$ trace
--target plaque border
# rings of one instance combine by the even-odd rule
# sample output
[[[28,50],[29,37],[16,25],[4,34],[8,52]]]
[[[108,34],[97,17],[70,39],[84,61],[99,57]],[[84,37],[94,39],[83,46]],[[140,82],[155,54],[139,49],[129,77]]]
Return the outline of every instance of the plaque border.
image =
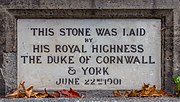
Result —
[[[6,42],[5,49],[5,53],[14,53],[14,56],[17,57],[17,26],[16,28],[17,19],[161,19],[161,72],[161,89],[163,89],[168,92],[173,93],[175,92],[173,81],[172,83],[173,73],[173,59],[174,53],[173,40],[174,36],[173,25],[173,10],[171,9],[7,9],[8,14],[4,16],[5,21],[5,25],[8,25],[5,31]],[[8,93],[16,89],[18,83],[17,82],[17,65],[15,65],[16,67],[15,69],[13,64],[13,67],[9,66],[8,67],[9,70],[11,69],[14,71],[10,71],[6,71],[6,65],[3,71],[3,73],[5,81],[5,93]],[[90,96],[100,97],[103,96],[108,96],[104,93],[113,93],[112,92],[112,90],[108,90],[104,91],[99,90],[81,91],[83,93],[90,93]],[[8,60],[8,55],[6,55],[4,59]],[[5,65],[7,64],[4,60],[3,63]],[[9,74],[13,74],[12,75],[10,79]],[[15,80],[14,83],[11,83],[12,80]],[[17,62],[17,59],[15,59],[14,62]],[[101,94],[99,93],[103,93],[105,94]],[[12,54],[9,55],[12,56]],[[99,96],[96,95],[98,94]]]

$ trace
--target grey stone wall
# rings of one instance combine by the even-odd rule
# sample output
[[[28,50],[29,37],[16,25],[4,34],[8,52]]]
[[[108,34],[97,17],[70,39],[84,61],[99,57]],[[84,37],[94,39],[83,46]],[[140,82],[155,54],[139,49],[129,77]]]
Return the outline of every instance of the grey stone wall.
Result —
[[[109,17],[113,17],[117,15],[121,16],[126,19],[127,10],[134,10],[135,13],[132,12],[128,14],[128,18],[132,15],[133,18],[136,15],[140,17],[147,17],[145,18],[151,17],[155,17],[157,16],[163,18],[164,14],[159,13],[158,10],[167,10],[166,14],[167,18],[164,21],[164,29],[162,32],[166,33],[164,41],[165,45],[163,45],[166,51],[163,55],[166,57],[163,60],[162,65],[165,66],[164,72],[166,72],[164,76],[164,81],[171,84],[164,84],[164,86],[169,88],[174,87],[171,79],[173,76],[180,75],[180,0],[0,0],[0,68],[4,70],[0,74],[0,83],[4,83],[0,88],[0,95],[4,95],[4,90],[9,91],[16,86],[11,86],[12,88],[5,89],[5,85],[7,87],[12,80],[7,77],[10,72],[17,68],[14,64],[9,67],[5,60],[7,56],[3,58],[3,52],[5,56],[12,53],[16,53],[16,19],[21,18],[61,18],[66,17],[70,18],[82,16],[85,17],[91,16],[91,18],[99,16],[101,18],[109,12],[112,12],[112,15],[109,15]],[[122,12],[117,14],[116,10],[120,10]],[[168,90],[169,92],[174,93],[174,90]],[[82,10],[90,10],[87,12]],[[172,22],[167,22],[168,19]],[[82,11],[84,13],[78,13]],[[168,44],[170,46],[164,46]],[[168,15],[170,16],[169,19]],[[146,12],[146,14],[143,13]]]
[[[0,84],[1,82],[0,87],[0,96],[5,94],[5,83],[3,77],[1,67],[2,69],[3,56],[3,52],[5,49],[5,34],[4,19],[3,18],[4,12],[0,10],[1,15],[0,16]]]

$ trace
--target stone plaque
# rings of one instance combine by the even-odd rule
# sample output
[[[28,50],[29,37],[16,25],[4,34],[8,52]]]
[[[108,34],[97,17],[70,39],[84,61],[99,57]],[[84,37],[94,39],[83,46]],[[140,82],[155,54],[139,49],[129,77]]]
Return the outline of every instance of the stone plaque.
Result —
[[[17,19],[17,53],[18,71],[17,75],[18,83],[21,81],[25,81],[27,86],[32,84],[36,89],[41,90],[45,88],[54,90],[59,89],[69,89],[70,87],[77,90],[114,90],[119,89],[123,90],[140,89],[143,83],[149,83],[152,85],[156,85],[159,90],[161,87],[161,31],[160,33],[161,25],[161,19]]]

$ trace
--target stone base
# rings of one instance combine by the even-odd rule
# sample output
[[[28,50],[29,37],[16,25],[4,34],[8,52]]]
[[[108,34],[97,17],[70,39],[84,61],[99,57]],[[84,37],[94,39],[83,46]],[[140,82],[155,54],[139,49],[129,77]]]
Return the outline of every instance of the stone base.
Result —
[[[4,98],[0,99],[0,102],[13,102],[11,101],[16,102],[179,102],[180,100],[180,98],[166,97],[155,97],[141,98],[133,97],[131,98],[37,98],[39,99],[32,98],[26,99],[22,98],[12,99]]]

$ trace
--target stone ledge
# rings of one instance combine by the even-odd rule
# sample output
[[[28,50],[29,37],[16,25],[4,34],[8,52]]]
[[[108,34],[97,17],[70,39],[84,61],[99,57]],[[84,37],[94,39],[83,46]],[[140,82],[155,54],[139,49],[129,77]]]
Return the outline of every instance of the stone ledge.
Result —
[[[0,102],[13,102],[11,101],[18,102],[38,102],[36,101],[41,102],[52,102],[50,101],[55,102],[179,102],[180,100],[180,98],[166,97],[150,97],[146,98],[148,97],[144,98],[131,97],[129,98],[37,98],[39,99],[33,98],[26,99],[22,98],[10,99],[6,98],[2,98],[1,97]]]

